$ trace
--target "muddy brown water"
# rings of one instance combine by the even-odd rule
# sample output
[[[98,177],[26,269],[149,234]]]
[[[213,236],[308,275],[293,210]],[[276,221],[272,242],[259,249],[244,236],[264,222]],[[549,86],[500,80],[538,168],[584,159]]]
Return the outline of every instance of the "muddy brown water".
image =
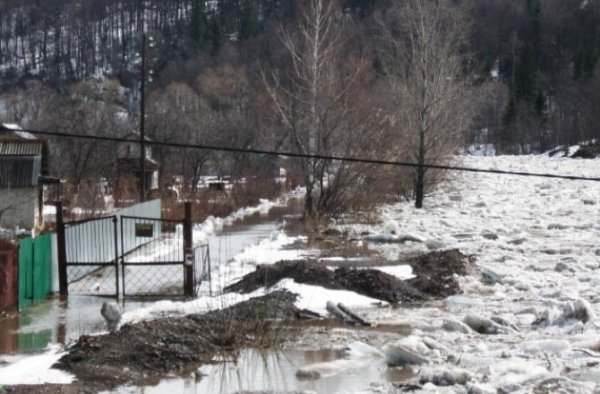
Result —
[[[50,297],[25,309],[18,314],[0,320],[0,355],[4,354],[25,353],[39,351],[45,348],[51,343],[67,344],[76,341],[80,336],[100,332],[106,330],[105,323],[99,312],[101,305],[109,299],[102,297],[70,295],[67,300],[62,300],[57,297]],[[282,226],[282,218],[287,223],[286,233],[300,234],[301,230],[299,215],[301,208],[299,201],[292,199],[288,206],[272,208],[267,215],[254,215],[224,227],[221,231],[209,237],[211,260],[213,265],[225,264],[234,256],[240,253],[243,249],[268,237]],[[156,299],[144,300],[118,300],[124,312],[153,304]]]
[[[347,370],[334,376],[313,380],[301,380],[295,377],[298,368],[312,363],[332,361],[343,358],[343,354],[334,350],[305,351],[299,350],[263,350],[246,349],[230,360],[216,360],[215,364],[205,366],[184,376],[175,376],[143,386],[124,386],[109,392],[124,393],[227,393],[246,391],[269,391],[273,392],[314,391],[319,393],[352,392],[367,390],[371,382],[396,382],[408,379],[413,376],[410,370],[388,368],[381,360],[374,359],[365,366]],[[43,301],[11,318],[0,320],[0,354],[42,351],[50,343],[68,344],[85,334],[97,333],[106,329],[99,310],[106,298],[83,296],[70,296],[68,300],[52,298]],[[212,264],[225,264],[247,247],[271,236],[273,232],[283,229],[288,236],[305,235],[299,216],[302,208],[300,201],[292,200],[288,206],[274,208],[266,215],[254,215],[228,226],[208,239]],[[322,256],[338,256],[346,258],[349,263],[356,257],[356,265],[372,264],[377,260],[366,246],[356,246],[352,242],[324,239],[316,234],[309,234],[307,247],[323,250]],[[121,301],[120,305],[126,311],[146,306],[154,301]],[[377,327],[378,331],[406,335],[410,330],[406,327],[382,327]],[[332,319],[304,324],[334,327],[340,324]],[[339,265],[332,260],[332,265]]]
[[[413,370],[400,368],[388,368],[381,359],[373,359],[359,367],[346,370],[337,375],[311,380],[297,378],[296,373],[299,368],[311,364],[337,360],[343,357],[343,352],[329,349],[314,351],[270,351],[246,349],[230,360],[217,360],[215,364],[202,367],[186,377],[175,377],[163,380],[159,383],[146,386],[125,386],[104,393],[128,394],[133,393],[155,394],[170,393],[203,393],[226,394],[241,392],[295,392],[310,391],[320,393],[352,393],[368,390],[372,382],[395,382],[404,381],[414,376]]]

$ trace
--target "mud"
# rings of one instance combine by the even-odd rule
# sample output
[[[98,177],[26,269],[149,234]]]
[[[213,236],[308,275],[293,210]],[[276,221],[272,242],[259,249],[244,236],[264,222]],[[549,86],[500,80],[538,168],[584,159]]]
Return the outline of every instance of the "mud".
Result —
[[[277,291],[261,297],[254,298],[225,309],[205,314],[155,320],[125,326],[113,333],[96,336],[82,336],[54,366],[75,375],[78,381],[70,385],[18,386],[6,388],[8,393],[93,393],[126,384],[140,385],[159,380],[168,374],[188,374],[194,371],[202,364],[212,363],[216,355],[234,354],[236,350],[247,347],[271,347],[282,341],[285,333],[282,328],[285,321],[295,319],[299,312],[294,305],[297,296],[287,291]]]
[[[344,267],[337,268],[333,271],[323,264],[312,261],[283,261],[273,265],[257,266],[255,271],[246,275],[239,281],[225,288],[224,292],[250,293],[263,287],[271,287],[283,279],[288,278],[292,279],[298,283],[313,285],[335,290],[349,290],[373,298],[392,303],[440,299],[460,292],[460,287],[455,275],[465,275],[471,259],[457,250],[447,251],[434,252],[403,262],[412,266],[414,274],[418,277],[408,280],[401,280],[396,277],[375,269],[355,269]]]
[[[405,261],[413,268],[413,273],[416,277],[408,280],[407,282],[422,292],[431,296],[436,299],[441,299],[462,292],[456,276],[465,276],[474,262],[473,257],[465,255],[455,248],[450,250],[433,252]]]
[[[588,145],[585,145],[580,147],[571,157],[573,158],[577,158],[592,159],[596,158],[600,156],[600,144],[592,144]]]
[[[19,386],[0,388],[0,392],[17,393],[95,393],[124,385],[146,385],[156,383],[166,376],[177,374],[188,376],[201,365],[213,363],[217,356],[235,356],[237,350],[244,348],[297,347],[299,343],[313,343],[318,348],[325,342],[332,344],[338,332],[340,346],[350,336],[376,342],[376,338],[389,339],[410,328],[389,326],[389,330],[366,329],[358,331],[344,327],[312,326],[308,323],[294,323],[299,319],[310,315],[309,311],[302,311],[293,305],[298,296],[287,291],[276,291],[261,297],[257,297],[222,310],[199,315],[153,320],[125,326],[113,333],[95,336],[82,336],[54,366],[75,375],[77,382],[67,385]],[[281,262],[271,266],[260,266],[237,283],[229,287],[228,291],[250,292],[261,287],[273,285],[283,278],[292,278],[298,282],[317,285],[333,289],[345,289],[389,302],[427,300],[441,298],[461,291],[455,275],[466,275],[471,259],[456,250],[430,253],[398,264],[410,264],[417,277],[406,281],[373,269],[337,268],[334,272],[318,262]]]

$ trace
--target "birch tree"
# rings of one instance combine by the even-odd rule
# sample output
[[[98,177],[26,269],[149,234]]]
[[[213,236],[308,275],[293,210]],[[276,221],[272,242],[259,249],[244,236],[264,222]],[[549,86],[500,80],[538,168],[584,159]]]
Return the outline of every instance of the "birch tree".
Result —
[[[472,115],[471,91],[468,76],[465,71],[468,63],[465,51],[468,29],[468,25],[460,4],[449,0],[406,0],[379,19],[382,65],[397,121],[397,134],[400,143],[408,147],[412,161],[418,164],[414,175],[415,207],[422,208],[428,181],[428,165],[441,163],[452,153],[464,131],[468,128]]]
[[[343,27],[343,16],[338,2],[329,0],[307,0],[302,3],[295,28],[280,29],[280,36],[289,64],[284,68],[263,72],[266,87],[289,143],[299,153],[305,155],[329,155],[355,153],[360,136],[354,134],[358,128],[348,124],[353,108],[352,102],[355,98],[351,92],[362,69],[360,62],[354,63],[343,57],[344,40]],[[341,188],[351,183],[347,180],[341,183],[341,177],[350,172],[345,164],[314,158],[302,158],[300,162],[306,188],[305,205],[305,218],[316,218],[333,205],[331,201],[341,201],[338,197],[332,199],[333,195],[340,196]],[[349,136],[357,136],[354,140]]]

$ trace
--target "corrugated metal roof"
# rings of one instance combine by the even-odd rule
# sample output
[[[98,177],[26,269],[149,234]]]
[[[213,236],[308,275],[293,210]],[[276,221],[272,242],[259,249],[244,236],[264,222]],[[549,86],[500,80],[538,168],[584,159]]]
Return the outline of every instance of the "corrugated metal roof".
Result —
[[[18,156],[5,156],[0,158],[0,188],[30,187],[39,185],[38,184],[41,168],[41,156],[32,156],[28,157]]]
[[[25,156],[42,155],[43,147],[43,141],[9,141],[0,139],[0,156],[8,155],[11,156]]]

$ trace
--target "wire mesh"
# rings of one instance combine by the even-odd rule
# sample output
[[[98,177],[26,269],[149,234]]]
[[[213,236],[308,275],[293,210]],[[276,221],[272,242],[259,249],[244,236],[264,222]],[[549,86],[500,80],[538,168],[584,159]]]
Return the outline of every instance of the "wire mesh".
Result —
[[[123,271],[124,285],[123,294],[127,296],[184,296],[183,280],[184,276],[184,264],[178,264],[166,265],[160,264],[131,264],[123,266]]]
[[[177,296],[184,295],[184,266],[185,261],[183,240],[182,221],[146,218],[129,216],[121,216],[121,250],[124,252],[121,259],[124,296]]]
[[[115,277],[117,273],[117,269],[114,264],[106,265],[90,265],[92,264],[79,265],[67,264],[67,277],[70,294],[87,295],[112,296],[117,294],[116,281]]]

